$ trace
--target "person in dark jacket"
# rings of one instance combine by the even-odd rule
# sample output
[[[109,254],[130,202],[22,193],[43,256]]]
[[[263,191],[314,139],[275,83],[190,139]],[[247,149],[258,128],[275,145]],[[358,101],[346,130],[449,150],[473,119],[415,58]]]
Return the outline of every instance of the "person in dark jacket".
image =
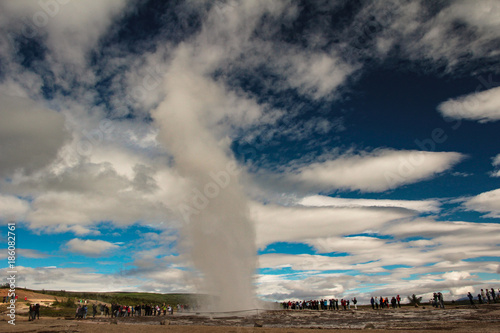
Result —
[[[473,300],[473,295],[469,292],[468,291],[467,297],[469,298],[471,306],[474,306],[475,308],[475,304]]]

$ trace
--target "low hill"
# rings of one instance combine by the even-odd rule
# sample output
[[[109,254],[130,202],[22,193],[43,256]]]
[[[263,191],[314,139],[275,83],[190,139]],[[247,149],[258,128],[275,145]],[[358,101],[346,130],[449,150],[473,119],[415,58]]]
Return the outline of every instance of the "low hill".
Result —
[[[74,299],[75,303],[80,301],[97,302],[110,304],[114,303],[126,305],[135,305],[145,303],[163,304],[164,303],[175,305],[176,304],[194,304],[206,300],[209,296],[197,294],[169,294],[138,292],[83,292],[59,290],[44,290],[22,289],[16,289],[16,293],[19,301],[24,301],[26,296],[28,302],[54,302],[56,299],[61,302],[66,302],[68,298]],[[0,297],[6,296],[8,292],[8,288],[2,288],[0,291]]]

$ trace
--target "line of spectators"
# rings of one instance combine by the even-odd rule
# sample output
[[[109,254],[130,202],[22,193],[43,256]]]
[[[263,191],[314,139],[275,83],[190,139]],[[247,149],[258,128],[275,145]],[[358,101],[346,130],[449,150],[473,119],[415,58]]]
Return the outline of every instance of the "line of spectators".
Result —
[[[358,301],[355,296],[352,300],[346,299],[329,299],[294,301],[286,301],[281,303],[283,309],[298,310],[302,310],[306,309],[313,310],[339,310],[341,306],[343,310],[351,309],[351,303],[356,310]]]
[[[479,304],[488,304],[495,303],[500,300],[500,289],[498,289],[498,292],[495,292],[494,288],[490,288],[492,289],[486,289],[486,291],[482,289],[481,290],[479,294],[477,295],[477,299]],[[475,306],[474,300],[474,296],[473,296],[470,291],[467,295],[471,304],[471,305]]]

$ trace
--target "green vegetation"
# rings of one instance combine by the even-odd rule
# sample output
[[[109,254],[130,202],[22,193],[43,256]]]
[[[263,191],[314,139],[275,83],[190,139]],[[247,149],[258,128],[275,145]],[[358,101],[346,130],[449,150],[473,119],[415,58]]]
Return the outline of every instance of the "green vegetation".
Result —
[[[57,299],[57,296],[52,304],[53,307],[63,308],[65,307],[69,307],[74,308],[75,306],[75,299],[71,297],[68,297],[67,296],[66,301],[62,302]]]
[[[75,315],[75,307],[74,305],[70,307],[55,307],[41,306],[40,309],[40,316],[47,317],[74,317]]]
[[[76,292],[61,290],[44,290],[44,294],[56,296],[55,307],[75,307],[75,304],[80,300],[97,300],[98,302],[123,304],[128,305],[135,305],[144,303],[163,304],[161,303],[173,304],[191,304],[205,300],[208,296],[204,295],[188,294],[164,294],[156,293],[134,292],[107,292],[103,293],[85,292]],[[62,302],[56,297],[67,298],[67,302]],[[29,290],[35,292],[41,292],[36,290]]]

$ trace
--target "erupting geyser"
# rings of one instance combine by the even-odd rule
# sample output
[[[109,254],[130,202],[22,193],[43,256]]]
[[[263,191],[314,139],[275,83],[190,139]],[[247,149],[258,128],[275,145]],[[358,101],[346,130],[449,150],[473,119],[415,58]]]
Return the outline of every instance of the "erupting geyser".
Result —
[[[215,311],[242,310],[255,308],[253,276],[256,265],[255,233],[253,224],[250,220],[247,199],[238,180],[238,169],[228,145],[220,144],[222,135],[217,135],[213,127],[213,119],[217,120],[216,110],[220,109],[220,103],[224,98],[223,89],[214,82],[200,74],[188,66],[183,56],[178,54],[165,77],[165,85],[166,97],[152,114],[160,130],[159,139],[174,157],[175,167],[180,175],[189,180],[191,192],[178,207],[179,218],[184,222],[184,235],[188,238],[191,258],[195,266],[203,275],[203,289],[216,297],[216,304],[211,304],[211,309]]]

